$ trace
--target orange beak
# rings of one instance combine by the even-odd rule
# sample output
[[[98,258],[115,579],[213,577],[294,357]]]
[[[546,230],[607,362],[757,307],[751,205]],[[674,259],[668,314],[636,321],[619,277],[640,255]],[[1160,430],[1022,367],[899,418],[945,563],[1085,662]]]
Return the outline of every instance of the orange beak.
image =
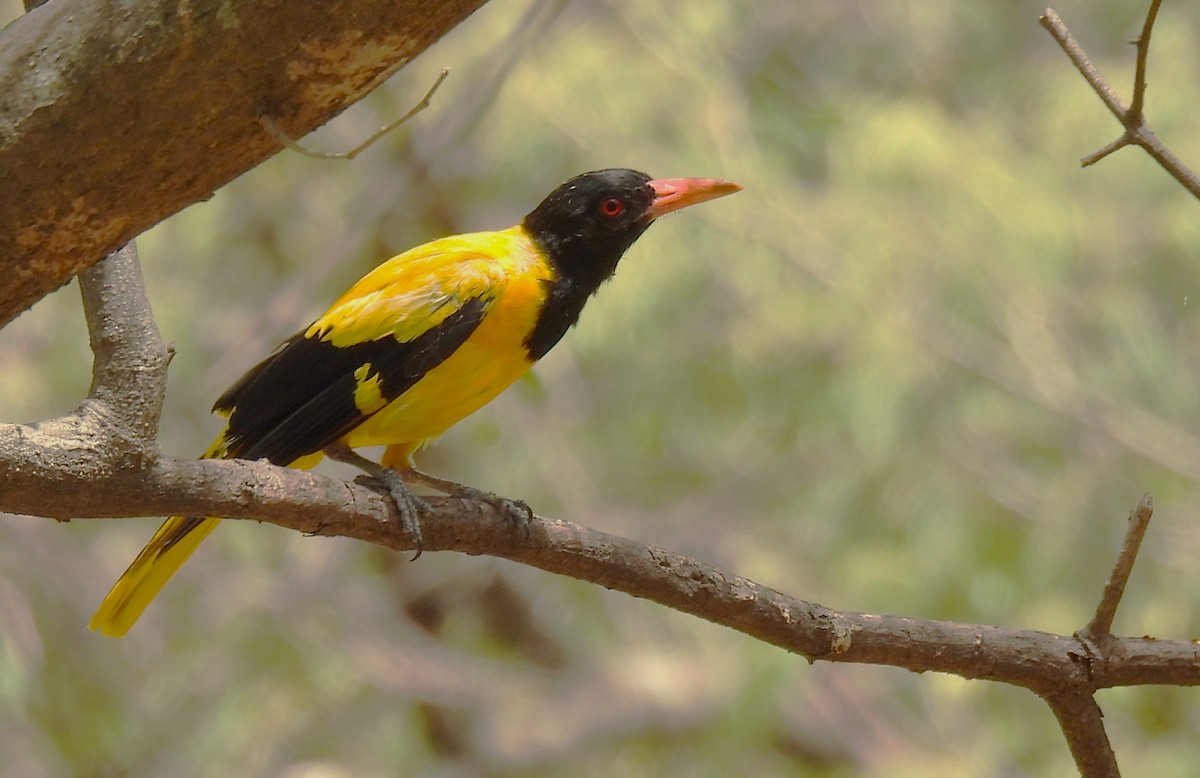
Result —
[[[656,194],[646,217],[651,220],[680,209],[740,191],[742,187],[737,184],[723,180],[692,178],[666,178],[653,180],[648,182]]]

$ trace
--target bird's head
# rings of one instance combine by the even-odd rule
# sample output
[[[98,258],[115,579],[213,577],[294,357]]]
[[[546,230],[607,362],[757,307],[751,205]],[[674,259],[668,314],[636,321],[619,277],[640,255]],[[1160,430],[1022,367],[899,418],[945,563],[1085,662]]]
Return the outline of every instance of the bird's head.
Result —
[[[740,185],[720,180],[683,178],[653,179],[643,173],[627,169],[608,169],[579,175],[558,187],[524,219],[523,227],[546,253],[560,274],[593,291],[613,273],[619,259],[656,218],[676,210],[739,191]]]

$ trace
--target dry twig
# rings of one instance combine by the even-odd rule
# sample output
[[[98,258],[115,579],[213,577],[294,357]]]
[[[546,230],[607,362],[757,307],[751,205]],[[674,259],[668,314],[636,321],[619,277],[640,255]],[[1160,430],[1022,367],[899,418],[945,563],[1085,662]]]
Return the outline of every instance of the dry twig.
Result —
[[[342,152],[323,152],[307,148],[285,133],[278,125],[273,118],[266,114],[259,116],[259,121],[272,136],[287,148],[308,157],[329,160],[351,160],[383,137],[401,126],[425,109],[429,107],[432,98],[450,73],[449,68],[443,68],[438,77],[419,102],[399,118],[383,127],[353,148]]]
[[[1038,20],[1052,35],[1092,88],[1126,129],[1121,136],[1098,151],[1083,158],[1080,163],[1086,167],[1095,163],[1117,150],[1129,145],[1138,145],[1148,152],[1159,164],[1194,196],[1200,199],[1200,178],[1177,158],[1157,137],[1146,122],[1144,115],[1144,94],[1147,86],[1146,73],[1150,38],[1161,0],[1152,0],[1141,34],[1135,42],[1137,53],[1133,101],[1130,107],[1126,107],[1101,73],[1097,70],[1057,13],[1049,7]]]

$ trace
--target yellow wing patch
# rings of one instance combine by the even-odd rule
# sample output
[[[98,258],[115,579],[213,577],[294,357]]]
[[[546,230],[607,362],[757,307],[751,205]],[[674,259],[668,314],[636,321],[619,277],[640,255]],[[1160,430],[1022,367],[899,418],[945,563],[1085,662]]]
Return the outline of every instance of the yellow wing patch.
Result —
[[[355,383],[354,400],[356,408],[365,416],[369,416],[377,412],[387,404],[387,400],[383,397],[381,376],[378,372],[372,373],[372,367],[369,362],[356,369],[354,373]]]
[[[402,342],[407,342],[436,327],[471,298],[489,302],[503,292],[510,279],[540,263],[532,255],[532,248],[523,230],[515,228],[498,232],[463,235],[436,240],[399,255],[381,264],[348,290],[304,333],[307,338],[318,338],[340,348],[390,335]]]
[[[389,403],[383,395],[382,379],[369,361],[354,367],[354,405],[368,419],[343,439],[351,446],[391,444],[391,462],[407,462],[412,450],[489,401],[531,366],[524,342],[535,323],[552,270],[523,229],[516,229],[447,238],[421,246],[385,262],[348,290],[304,335],[341,348],[392,336],[404,344],[435,328],[473,299],[487,304],[487,314],[468,340],[402,395]],[[125,633],[167,581],[220,520],[173,517],[165,523],[106,598],[88,626],[115,637]],[[206,452],[205,457],[227,457],[230,446],[228,427]],[[223,416],[230,417],[242,386],[241,381],[217,403]],[[291,467],[309,468],[323,456],[317,452],[290,462]]]

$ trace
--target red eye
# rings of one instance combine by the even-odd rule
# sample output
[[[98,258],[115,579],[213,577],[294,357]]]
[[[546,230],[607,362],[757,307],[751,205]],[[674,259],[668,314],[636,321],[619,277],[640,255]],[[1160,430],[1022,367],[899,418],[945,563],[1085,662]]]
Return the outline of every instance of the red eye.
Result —
[[[620,199],[616,197],[610,197],[603,200],[600,205],[600,212],[607,217],[615,217],[620,215],[624,211],[625,207],[624,202]]]

